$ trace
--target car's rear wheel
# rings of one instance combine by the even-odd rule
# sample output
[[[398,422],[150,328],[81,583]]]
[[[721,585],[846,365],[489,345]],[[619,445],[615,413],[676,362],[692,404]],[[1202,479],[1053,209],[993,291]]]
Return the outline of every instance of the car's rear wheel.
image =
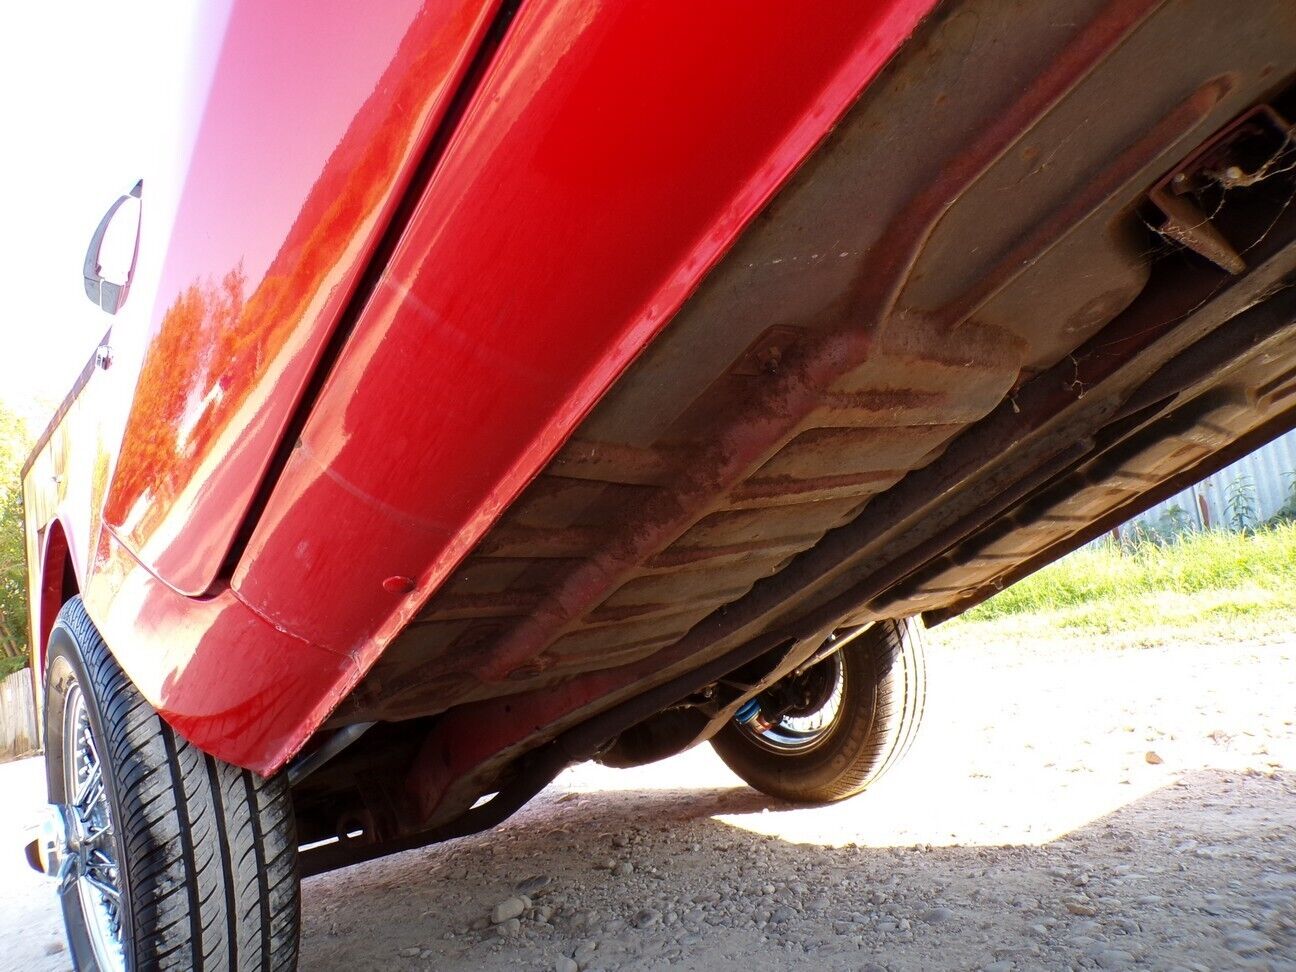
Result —
[[[45,720],[48,788],[53,811],[42,842],[46,868],[56,874],[74,965],[81,970],[284,970],[296,967],[300,922],[294,822],[286,785],[281,778],[268,780],[205,754],[183,741],[163,722],[120,670],[77,598],[62,609],[50,641],[47,663]]]
[[[751,787],[773,796],[799,802],[831,802],[853,796],[868,787],[903,755],[914,739],[921,717],[925,692],[925,666],[919,622],[911,620],[877,622],[845,644],[839,651],[800,673],[794,673],[745,704],[734,719],[711,740],[722,760]]]

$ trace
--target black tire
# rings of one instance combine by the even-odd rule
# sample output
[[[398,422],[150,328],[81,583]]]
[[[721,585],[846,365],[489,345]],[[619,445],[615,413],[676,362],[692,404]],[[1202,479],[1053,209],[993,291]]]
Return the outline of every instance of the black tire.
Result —
[[[67,804],[65,765],[100,765],[93,790],[102,778],[111,833],[101,838],[105,853],[115,851],[114,877],[121,903],[106,908],[126,970],[290,970],[296,967],[300,929],[295,827],[287,786],[282,776],[269,780],[208,755],[184,741],[164,723],[121,671],[76,597],[63,607],[51,637],[46,669],[45,718],[48,787],[51,804]],[[74,966],[83,970],[100,968],[91,940],[92,905],[67,881],[60,891]],[[69,697],[77,714],[84,711],[93,743],[93,762],[63,740]]]
[[[730,769],[754,789],[775,797],[801,803],[828,803],[851,797],[864,790],[899,760],[912,743],[920,723],[925,697],[925,666],[920,623],[914,619],[877,622],[839,651],[842,676],[840,704],[835,718],[811,746],[798,750],[785,750],[763,743],[749,730],[731,721],[711,740],[713,748]]]

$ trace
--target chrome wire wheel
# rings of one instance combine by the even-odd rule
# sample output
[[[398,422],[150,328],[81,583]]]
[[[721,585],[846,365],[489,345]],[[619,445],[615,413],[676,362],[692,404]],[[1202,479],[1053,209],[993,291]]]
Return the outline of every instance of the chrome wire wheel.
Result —
[[[840,721],[846,686],[846,672],[839,655],[833,655],[801,674],[788,679],[756,698],[761,710],[755,716],[737,723],[741,731],[761,747],[774,752],[787,754],[808,752],[818,747],[830,736]]]
[[[105,972],[125,972],[126,964],[123,941],[121,874],[115,846],[112,814],[98,745],[93,732],[86,699],[79,683],[73,680],[69,687],[64,711],[63,752],[64,783],[67,800],[64,823],[67,843],[66,858],[62,879],[65,884],[74,883],[85,919],[86,932],[98,966]]]

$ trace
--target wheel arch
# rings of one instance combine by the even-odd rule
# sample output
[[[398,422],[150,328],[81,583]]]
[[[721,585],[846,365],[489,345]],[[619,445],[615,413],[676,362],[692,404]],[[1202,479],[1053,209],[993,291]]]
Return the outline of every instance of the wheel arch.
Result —
[[[41,560],[41,578],[38,590],[39,601],[32,619],[32,626],[35,636],[33,650],[36,671],[43,680],[50,642],[60,610],[73,597],[81,592],[65,531],[60,521],[55,519],[50,524],[46,534],[43,554]]]

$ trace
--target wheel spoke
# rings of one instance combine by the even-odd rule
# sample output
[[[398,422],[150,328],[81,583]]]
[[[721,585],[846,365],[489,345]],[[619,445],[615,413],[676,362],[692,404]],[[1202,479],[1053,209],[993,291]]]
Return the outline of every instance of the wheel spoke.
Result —
[[[94,889],[102,894],[112,902],[114,906],[120,904],[121,896],[117,888],[92,873],[87,873],[82,875],[82,879],[92,886]]]
[[[88,869],[111,869],[115,867],[115,863],[111,857],[101,849],[96,848],[89,851],[84,857]]]
[[[106,786],[105,772],[95,739],[86,697],[81,687],[74,680],[65,698],[63,743],[64,747],[64,785],[69,803],[66,819],[72,848],[60,888],[60,894],[75,893],[86,922],[86,928],[97,967],[116,970],[125,968],[121,939],[124,896],[120,886],[121,875],[115,855],[111,814]]]
[[[61,872],[59,886],[59,893],[63,894],[74,887],[81,875],[80,862],[75,855],[66,860]]]
[[[82,836],[80,840],[83,845],[96,844],[106,837],[111,836],[112,830],[110,825],[105,824],[95,829],[86,831]]]
[[[103,784],[101,765],[96,761],[90,770],[85,781],[81,784],[81,788],[76,800],[75,805],[79,811],[84,811],[88,806],[97,801],[102,790]]]

